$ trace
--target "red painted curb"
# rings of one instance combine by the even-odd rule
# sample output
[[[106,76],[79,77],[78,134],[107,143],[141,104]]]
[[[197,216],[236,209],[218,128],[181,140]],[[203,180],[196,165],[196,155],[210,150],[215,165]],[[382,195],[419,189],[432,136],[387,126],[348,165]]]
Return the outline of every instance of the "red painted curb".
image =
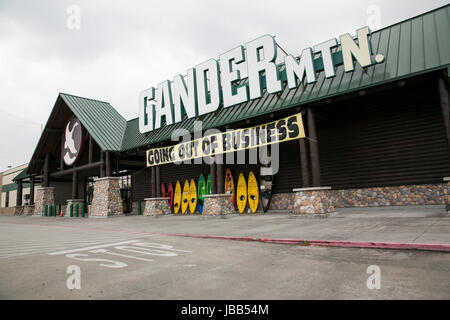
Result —
[[[269,238],[247,237],[225,236],[194,235],[188,234],[177,234],[171,233],[165,235],[175,236],[201,238],[243,241],[253,241],[269,243],[285,244],[309,246],[320,246],[337,247],[360,248],[391,249],[414,250],[441,251],[450,252],[450,244],[434,244],[412,243],[401,243],[379,242],[368,242],[346,241],[322,240],[313,240],[291,239]]]

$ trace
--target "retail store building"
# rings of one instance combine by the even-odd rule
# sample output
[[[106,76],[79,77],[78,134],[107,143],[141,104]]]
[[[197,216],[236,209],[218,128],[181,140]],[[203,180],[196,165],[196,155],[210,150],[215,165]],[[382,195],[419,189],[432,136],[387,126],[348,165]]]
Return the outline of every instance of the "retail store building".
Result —
[[[229,167],[235,176],[253,171],[258,177],[261,163],[230,164],[177,164],[171,163],[148,166],[147,150],[175,145],[171,138],[173,131],[182,128],[193,134],[195,121],[202,120],[202,130],[214,128],[221,130],[247,128],[266,124],[301,112],[306,137],[279,143],[279,169],[275,176],[270,210],[286,210],[295,214],[326,214],[342,207],[425,205],[446,205],[449,188],[445,178],[450,176],[449,70],[450,64],[450,5],[440,8],[370,33],[368,39],[372,51],[371,63],[364,67],[356,57],[352,57],[353,70],[348,71],[340,42],[331,48],[334,76],[327,76],[323,54],[313,52],[315,80],[309,83],[305,80],[293,87],[281,76],[282,90],[271,94],[264,86],[264,74],[261,73],[263,96],[195,117],[186,117],[173,124],[165,125],[145,133],[140,132],[138,118],[127,121],[108,103],[63,93],[59,94],[29,164],[21,177],[16,180],[19,191],[27,183],[31,183],[34,198],[30,200],[34,214],[42,215],[46,205],[57,205],[84,204],[91,217],[137,212],[139,200],[144,208],[144,199],[161,198],[160,185],[198,178],[200,174],[212,174],[212,194],[224,194],[224,172]],[[281,75],[286,68],[283,64],[276,68]],[[16,206],[23,206],[22,201],[17,200]],[[245,150],[247,160],[251,151]],[[36,180],[42,185],[36,189]]]

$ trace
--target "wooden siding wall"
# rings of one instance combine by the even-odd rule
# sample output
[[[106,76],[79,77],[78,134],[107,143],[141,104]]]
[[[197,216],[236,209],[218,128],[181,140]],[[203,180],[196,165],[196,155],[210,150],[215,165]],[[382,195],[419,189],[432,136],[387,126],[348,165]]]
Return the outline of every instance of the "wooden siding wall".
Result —
[[[152,197],[151,184],[151,171],[149,167],[144,170],[131,175],[131,180],[132,200],[134,201],[143,200],[144,198],[148,198]]]
[[[340,188],[432,183],[441,183],[443,177],[450,175],[450,165],[442,115],[439,102],[437,82],[428,81],[359,98],[351,102],[330,105],[325,108],[317,108],[318,118],[318,134],[320,150],[322,185]]]
[[[322,186],[330,186],[337,188],[370,187],[409,184],[441,183],[444,176],[450,176],[450,163],[436,81],[432,80],[411,85],[389,89],[342,102],[314,108],[319,146]],[[280,144],[280,168],[275,178],[274,193],[291,193],[292,189],[302,187],[299,141],[295,140]],[[184,181],[193,178],[197,181],[200,174],[209,175],[209,165],[181,165],[169,164],[161,166],[161,182],[167,185],[170,181],[175,185],[176,180]],[[133,201],[151,196],[150,168],[132,177]],[[224,174],[227,167],[231,169],[236,183],[240,172],[244,173],[247,179],[249,171],[253,171],[259,180],[259,164],[244,165],[240,164],[224,165]],[[311,170],[310,155],[308,154],[309,181],[311,185]]]

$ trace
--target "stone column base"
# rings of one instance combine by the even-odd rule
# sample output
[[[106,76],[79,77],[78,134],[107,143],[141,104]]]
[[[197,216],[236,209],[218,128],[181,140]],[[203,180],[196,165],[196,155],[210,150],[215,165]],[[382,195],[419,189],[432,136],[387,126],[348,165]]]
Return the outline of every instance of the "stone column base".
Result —
[[[320,215],[318,214],[326,215],[332,212],[335,212],[334,204],[332,202],[331,191],[331,187],[315,187],[311,188],[306,188],[292,189],[295,194],[293,210],[293,214],[308,215]]]
[[[235,209],[232,200],[232,194],[211,194],[209,195],[204,195],[204,199],[203,210],[202,215],[209,216],[227,215],[235,213]]]
[[[447,214],[448,212],[450,215],[450,177],[445,177],[443,178],[444,182],[447,182],[447,192],[445,196],[445,202]]]
[[[35,203],[33,213],[33,215],[43,216],[44,214],[46,204],[47,205],[54,205],[54,187],[41,187],[36,189]]]
[[[34,210],[34,205],[24,205],[23,208],[23,214],[26,215],[32,215]]]
[[[159,197],[157,198],[145,198],[144,200],[144,204],[143,215],[146,216],[158,216],[167,214],[171,213],[169,205],[170,198],[168,197]]]
[[[68,199],[67,201],[67,205],[63,213],[64,216],[66,217],[70,217],[70,206],[71,204],[73,209],[72,211],[73,215],[71,216],[76,217],[76,206],[78,203],[78,217],[81,217],[82,203],[83,205],[84,201],[83,199]],[[85,212],[85,216],[87,216],[86,210]]]
[[[123,214],[122,202],[121,198],[119,181],[120,177],[106,177],[102,178],[98,178],[94,180],[94,191],[92,203],[89,209],[89,217],[105,217],[121,215]]]
[[[24,207],[22,206],[15,206],[14,209],[14,215],[23,215],[24,213]]]

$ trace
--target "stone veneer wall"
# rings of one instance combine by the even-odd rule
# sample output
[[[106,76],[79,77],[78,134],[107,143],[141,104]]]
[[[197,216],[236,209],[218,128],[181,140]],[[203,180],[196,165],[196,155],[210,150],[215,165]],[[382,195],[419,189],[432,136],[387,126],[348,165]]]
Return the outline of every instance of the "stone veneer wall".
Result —
[[[293,208],[294,203],[295,199],[295,194],[293,193],[283,193],[279,194],[273,194],[271,198],[269,206],[269,210],[290,210],[290,212]],[[262,206],[260,204],[260,208],[258,208],[262,210]]]
[[[24,213],[24,207],[22,206],[15,206],[14,209],[14,215],[23,215]]]
[[[120,192],[119,177],[105,177],[94,180],[94,190],[92,203],[89,209],[89,217],[105,217],[123,214],[122,202]]]
[[[23,208],[23,214],[26,215],[32,215],[34,210],[34,205],[24,205]]]
[[[143,207],[143,215],[146,216],[157,216],[171,213],[169,205],[169,202],[170,198],[166,197],[162,197],[158,198],[146,198],[141,204]]]
[[[215,194],[213,195],[204,195],[204,208],[202,214],[208,216],[225,215],[232,214],[236,212],[233,204],[231,200],[232,194]]]
[[[45,206],[48,205],[53,205],[54,203],[54,187],[41,187],[36,189],[35,204],[33,214],[36,215],[44,215]]]
[[[450,186],[443,184],[406,185],[400,186],[379,187],[367,188],[332,190],[330,193],[331,199],[336,207],[340,208],[351,207],[369,207],[392,206],[423,205],[446,205],[446,197],[450,192]]]
[[[335,211],[332,199],[330,197],[329,193],[331,188],[326,189],[322,187],[323,188],[312,188],[294,189],[295,197],[295,201],[293,207],[292,213],[297,214],[307,214],[311,215],[318,214],[327,214]]]

